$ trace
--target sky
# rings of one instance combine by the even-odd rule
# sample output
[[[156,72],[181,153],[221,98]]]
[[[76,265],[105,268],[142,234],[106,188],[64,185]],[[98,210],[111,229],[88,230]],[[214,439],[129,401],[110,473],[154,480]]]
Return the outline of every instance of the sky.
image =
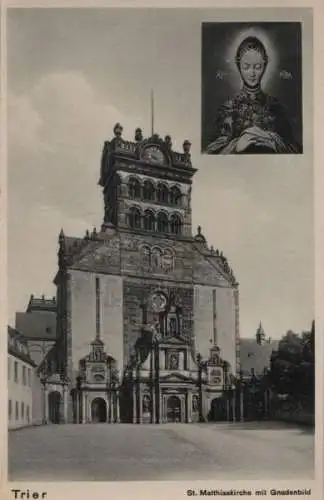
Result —
[[[309,328],[314,315],[313,179],[311,109],[304,99],[304,154],[295,156],[205,156],[200,154],[201,132],[201,21],[215,20],[215,13],[198,9],[182,11],[174,10],[47,9],[13,9],[8,12],[7,32],[8,78],[8,242],[9,323],[14,324],[15,312],[25,310],[30,294],[55,296],[53,281],[57,268],[57,238],[62,226],[67,235],[82,236],[87,228],[100,227],[103,216],[103,200],[98,182],[103,142],[111,138],[114,123],[123,123],[125,139],[133,140],[135,127],[142,127],[145,136],[150,134],[150,91],[154,88],[155,110],[155,129],[162,136],[171,134],[174,149],[181,151],[182,141],[187,138],[192,142],[192,162],[197,170],[193,187],[193,227],[201,226],[209,244],[225,252],[240,284],[240,330],[242,338],[254,335],[260,320],[268,336],[279,338],[289,329],[299,332]],[[311,96],[311,71],[305,71],[304,96]],[[304,45],[308,51],[308,31],[304,29]],[[304,68],[311,58],[305,57]]]

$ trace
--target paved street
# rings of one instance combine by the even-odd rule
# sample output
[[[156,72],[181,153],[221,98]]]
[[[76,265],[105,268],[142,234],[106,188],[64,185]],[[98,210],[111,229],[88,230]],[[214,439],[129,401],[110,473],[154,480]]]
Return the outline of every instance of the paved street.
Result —
[[[313,461],[314,435],[310,429],[303,429],[279,423],[257,423],[237,424],[200,424],[130,425],[126,424],[112,425],[99,424],[93,425],[74,425],[48,426],[24,429],[9,433],[9,480],[55,481],[74,480],[92,481],[145,480],[223,479],[279,478],[284,479],[313,477]]]

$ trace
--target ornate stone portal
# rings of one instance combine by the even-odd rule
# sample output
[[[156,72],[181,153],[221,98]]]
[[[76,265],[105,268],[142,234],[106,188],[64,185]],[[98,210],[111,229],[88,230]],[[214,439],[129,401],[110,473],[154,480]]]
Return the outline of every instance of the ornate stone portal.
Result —
[[[119,383],[118,372],[116,362],[113,358],[105,353],[103,342],[97,337],[91,344],[90,352],[87,356],[80,360],[79,367],[79,373],[76,379],[76,386],[72,391],[74,423],[98,423],[102,422],[113,423],[117,423],[120,421],[119,408]]]
[[[199,357],[195,359],[192,345],[188,338],[182,336],[181,327],[181,308],[176,305],[176,297],[169,297],[158,291],[150,295],[147,302],[148,306],[155,313],[156,323],[143,325],[141,337],[136,342],[131,360],[125,372],[124,384],[121,388],[121,400],[123,408],[121,412],[123,420],[135,423],[195,422],[208,420],[213,398],[219,398],[223,393],[226,382],[226,364],[220,359],[218,347],[213,346],[210,351],[210,358],[203,362]]]

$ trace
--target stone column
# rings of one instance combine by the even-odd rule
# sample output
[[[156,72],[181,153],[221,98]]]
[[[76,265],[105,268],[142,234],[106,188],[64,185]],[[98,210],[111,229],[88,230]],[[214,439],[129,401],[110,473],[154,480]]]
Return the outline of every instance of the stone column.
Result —
[[[155,384],[153,380],[153,382],[151,394],[151,423],[155,424],[156,422],[156,399],[155,388]]]
[[[137,423],[137,395],[136,386],[134,382],[133,383],[133,424]]]
[[[240,418],[241,422],[244,422],[244,389],[241,385],[240,392]]]
[[[119,391],[116,391],[116,423],[120,423],[120,398]]]
[[[139,418],[138,423],[141,424],[143,423],[143,391],[141,385],[139,385],[139,393],[138,397],[139,405]]]
[[[192,393],[189,389],[187,392],[187,422],[190,423],[192,422]]]
[[[160,388],[159,395],[159,423],[163,423],[164,421],[164,416],[165,418],[164,411],[164,407],[162,393],[161,389]]]
[[[44,390],[44,408],[45,412],[44,419],[44,423],[47,424],[49,420],[49,393],[47,387],[45,387]]]
[[[43,424],[47,424],[48,422],[48,392],[46,387],[44,384],[42,393],[43,397],[42,417],[42,422]]]
[[[89,421],[89,416],[88,399],[88,394],[87,391],[84,395],[85,401],[85,423],[88,423]]]
[[[82,402],[82,424],[85,424],[86,422],[86,400],[84,391],[81,392]]]
[[[64,423],[68,423],[68,387],[69,386],[65,385],[63,387],[63,401],[64,419]]]

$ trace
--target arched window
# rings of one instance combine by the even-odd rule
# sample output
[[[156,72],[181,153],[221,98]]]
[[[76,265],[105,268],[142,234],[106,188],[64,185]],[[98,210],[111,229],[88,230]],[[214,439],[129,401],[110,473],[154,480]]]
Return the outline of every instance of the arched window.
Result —
[[[143,199],[146,201],[150,201],[154,200],[154,187],[152,183],[153,182],[147,181],[144,182],[143,191]]]
[[[135,199],[140,199],[141,197],[141,189],[140,182],[135,178],[131,178],[128,183],[128,193],[130,198]]]
[[[166,214],[162,212],[158,214],[157,219],[157,231],[163,233],[168,232],[168,218]]]
[[[141,215],[140,210],[134,207],[132,207],[129,212],[129,226],[134,229],[140,228],[141,226]]]
[[[181,234],[181,228],[182,224],[181,219],[178,214],[173,214],[171,217],[170,221],[171,233],[174,234],[178,235]]]
[[[175,186],[171,188],[170,195],[170,203],[173,205],[180,205],[181,203],[181,192],[179,188]]]
[[[155,217],[153,213],[149,210],[146,210],[144,214],[144,228],[145,230],[154,231],[155,229]]]
[[[160,183],[157,188],[157,200],[162,203],[167,203],[169,200],[169,192],[168,187],[164,184]]]

